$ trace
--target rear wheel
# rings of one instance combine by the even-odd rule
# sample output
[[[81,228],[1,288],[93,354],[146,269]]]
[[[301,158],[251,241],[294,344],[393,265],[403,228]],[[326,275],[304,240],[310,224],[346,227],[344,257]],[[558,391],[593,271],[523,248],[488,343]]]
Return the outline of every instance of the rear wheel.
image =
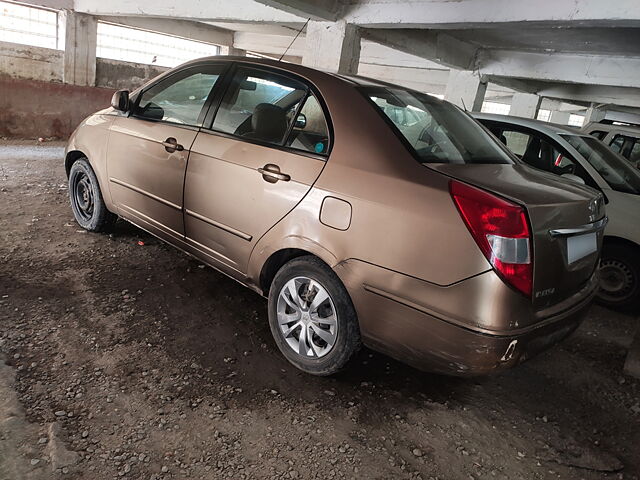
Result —
[[[632,247],[624,244],[607,244],[603,249],[600,267],[600,289],[597,299],[599,303],[612,308],[635,313],[640,310],[640,252]]]
[[[333,271],[318,258],[310,256],[295,258],[283,266],[275,276],[269,292],[269,321],[271,330],[277,345],[288,361],[301,370],[314,375],[324,376],[333,374],[341,370],[352,356],[360,347],[360,335],[355,310],[347,291]]]
[[[116,221],[117,216],[108,211],[104,202],[96,175],[86,158],[80,158],[72,164],[69,175],[69,193],[72,210],[75,218],[78,224],[87,230],[95,232],[103,231]]]

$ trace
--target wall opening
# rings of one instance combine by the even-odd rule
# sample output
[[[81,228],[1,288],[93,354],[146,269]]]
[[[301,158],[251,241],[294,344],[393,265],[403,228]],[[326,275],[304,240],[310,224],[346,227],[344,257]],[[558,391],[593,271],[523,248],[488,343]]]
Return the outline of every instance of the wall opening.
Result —
[[[56,10],[37,7],[33,7],[10,2],[0,1],[0,41],[60,50],[64,49],[64,30],[59,21],[58,14]]]
[[[174,36],[103,22],[98,22],[97,29],[97,56],[101,58],[169,67],[174,67],[187,61],[206,56],[219,55],[220,47],[215,45]]]

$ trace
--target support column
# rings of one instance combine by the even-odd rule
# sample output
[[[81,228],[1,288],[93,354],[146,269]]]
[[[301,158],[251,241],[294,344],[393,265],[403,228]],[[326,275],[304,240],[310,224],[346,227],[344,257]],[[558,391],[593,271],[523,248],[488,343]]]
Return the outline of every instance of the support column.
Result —
[[[570,112],[566,111],[552,110],[549,121],[553,123],[561,125],[565,125],[565,126],[569,124],[570,116]]]
[[[224,45],[220,47],[220,55],[239,56],[246,56],[246,50],[236,48],[232,46],[224,46]]]
[[[96,78],[96,54],[97,32],[97,20],[93,16],[68,10],[64,10],[61,14],[65,19],[65,43],[63,77],[64,83],[86,86],[95,86]]]
[[[353,75],[357,74],[360,57],[361,39],[358,27],[343,21],[335,22],[320,22],[310,21],[307,27],[306,38],[306,48],[302,61],[303,65],[322,70],[326,70],[348,75]]]
[[[542,100],[542,97],[535,94],[520,93],[516,93],[513,97],[511,106],[510,115],[519,117],[535,119],[538,114]]]
[[[599,108],[594,104],[591,104],[590,108],[587,111],[585,118],[585,125],[589,123],[598,123],[604,120],[606,116],[606,110]]]
[[[476,112],[480,112],[483,104],[487,87],[487,83],[483,81],[477,72],[451,69],[445,92],[445,100],[469,111]]]

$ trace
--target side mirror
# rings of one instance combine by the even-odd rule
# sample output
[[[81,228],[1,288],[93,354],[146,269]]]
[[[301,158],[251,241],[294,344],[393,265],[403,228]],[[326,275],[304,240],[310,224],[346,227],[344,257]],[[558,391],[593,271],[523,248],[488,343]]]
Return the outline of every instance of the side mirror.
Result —
[[[579,184],[585,185],[585,181],[580,177],[576,175],[570,173],[566,173],[561,175],[561,177]]]
[[[299,129],[303,129],[306,127],[307,121],[306,116],[303,114],[299,114],[295,122],[294,127]]]
[[[112,98],[111,102],[111,106],[115,109],[119,111],[126,112],[128,111],[130,107],[129,94],[129,90],[120,90],[115,92]]]

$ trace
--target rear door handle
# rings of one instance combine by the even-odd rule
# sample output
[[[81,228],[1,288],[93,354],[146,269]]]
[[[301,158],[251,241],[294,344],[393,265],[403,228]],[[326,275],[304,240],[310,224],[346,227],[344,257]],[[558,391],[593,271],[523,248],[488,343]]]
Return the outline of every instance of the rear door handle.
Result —
[[[165,150],[169,153],[173,153],[177,151],[183,151],[184,147],[180,144],[177,141],[174,137],[170,137],[165,140],[165,141],[160,143],[165,147]]]
[[[258,172],[262,175],[263,179],[269,183],[275,183],[278,181],[290,181],[291,178],[289,174],[281,173],[279,166],[272,164],[266,164],[263,168],[258,168]]]

